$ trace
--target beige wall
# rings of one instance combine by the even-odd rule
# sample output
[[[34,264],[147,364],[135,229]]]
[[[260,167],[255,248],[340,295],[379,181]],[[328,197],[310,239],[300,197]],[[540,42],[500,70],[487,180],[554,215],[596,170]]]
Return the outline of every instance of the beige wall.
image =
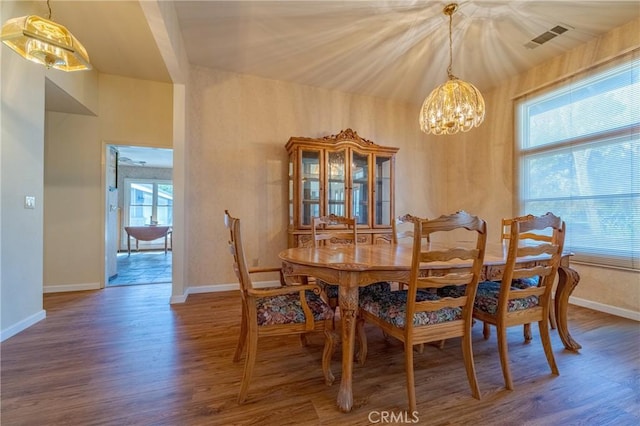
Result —
[[[449,210],[464,206],[485,218],[489,223],[490,240],[499,241],[499,222],[501,217],[507,217],[518,213],[514,205],[517,188],[517,178],[514,174],[513,146],[515,142],[513,125],[514,121],[514,98],[534,90],[640,47],[640,20],[636,20],[610,32],[594,42],[586,44],[505,82],[494,90],[485,94],[487,109],[485,122],[481,127],[461,136],[454,137],[443,162],[450,165],[446,179],[449,197],[448,202]],[[575,264],[575,269],[581,274],[581,281],[574,293],[573,302],[611,311],[610,306],[635,312],[636,317],[640,317],[640,273]]]
[[[172,148],[172,95],[172,84],[135,79],[105,74],[100,74],[99,82],[100,92],[99,108],[100,130],[100,140],[110,143],[168,148]]]
[[[172,148],[172,85],[103,74],[99,75],[99,105],[97,117],[47,112],[44,189],[46,204],[44,219],[44,291],[55,291],[96,288],[104,284],[104,199],[105,195],[103,171],[105,144],[121,144]]]
[[[99,136],[99,118],[65,113],[46,112],[44,178],[44,291],[50,291],[50,286],[66,286],[66,290],[76,289],[99,288],[100,281],[101,247],[105,235],[100,233],[101,225],[101,146]],[[82,283],[82,288],[76,286]]]
[[[188,165],[187,200],[189,260],[188,264],[188,284],[190,288],[219,284],[237,283],[226,246],[228,235],[223,223],[223,213],[226,208],[242,220],[247,257],[259,259],[260,265],[279,265],[277,253],[287,247],[287,155],[284,146],[291,136],[319,137],[336,133],[350,127],[361,136],[382,145],[400,147],[397,159],[398,193],[396,210],[401,213],[410,208],[415,214],[430,215],[438,204],[439,191],[436,177],[425,163],[431,157],[431,147],[419,132],[416,107],[378,99],[195,67],[191,72],[188,99],[188,124],[192,136],[187,142],[186,153]]]
[[[0,252],[0,341],[44,318],[42,290],[43,187],[42,183],[44,154],[43,149],[44,117],[44,68],[26,61],[6,48],[2,48],[0,55],[1,68],[0,73],[1,98],[0,115],[0,235],[1,239]],[[36,197],[35,209],[24,209],[24,200],[27,195]],[[2,16],[11,16],[15,11],[2,2]]]
[[[486,94],[487,118],[480,128],[461,135],[437,137],[423,135],[418,131],[416,106],[201,68],[192,68],[187,102],[190,137],[186,147],[188,170],[187,208],[188,228],[186,241],[190,252],[185,292],[216,289],[211,285],[236,283],[225,246],[228,237],[221,218],[225,207],[242,219],[247,255],[251,260],[258,258],[261,266],[279,264],[277,253],[286,246],[286,156],[283,147],[290,136],[324,136],[351,127],[364,137],[380,144],[398,146],[396,194],[396,213],[410,212],[430,217],[459,210],[466,210],[485,218],[489,223],[490,240],[499,241],[499,219],[516,214],[513,148],[513,98],[572,74],[596,63],[606,61],[640,45],[637,20],[615,30],[596,41],[580,47],[537,68],[514,78]],[[572,298],[573,302],[620,314],[639,316],[639,273],[575,264],[582,279]]]

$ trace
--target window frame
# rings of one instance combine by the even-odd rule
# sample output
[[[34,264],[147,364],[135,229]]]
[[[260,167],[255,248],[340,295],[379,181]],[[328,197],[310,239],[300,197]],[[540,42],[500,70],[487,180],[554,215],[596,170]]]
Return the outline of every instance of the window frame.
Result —
[[[127,235],[123,227],[130,226],[131,206],[131,188],[132,184],[151,184],[153,188],[152,195],[152,216],[157,222],[158,212],[157,214],[158,202],[158,185],[173,185],[173,180],[169,179],[161,179],[139,178],[130,177],[124,179],[123,186],[124,197],[123,212],[122,216],[123,220],[123,224],[120,231],[122,232],[121,249],[125,248]],[[160,244],[164,244],[164,238],[160,238],[155,240],[147,242],[145,241],[140,241],[138,245],[148,248],[160,247]],[[172,226],[172,223],[162,223],[159,225]],[[173,203],[170,208],[173,210]],[[145,220],[145,225],[149,225]],[[174,216],[171,213],[171,218]]]
[[[636,76],[640,65],[640,59],[631,56],[613,65],[596,67],[587,73],[580,73],[537,92],[515,99],[514,106],[515,141],[514,149],[515,206],[519,216],[529,213],[542,214],[546,212],[528,211],[524,204],[534,202],[535,198],[530,197],[529,190],[532,186],[526,181],[529,176],[525,163],[536,157],[547,155],[550,157],[555,154],[568,151],[588,149],[604,146],[614,146],[625,140],[635,149],[640,138],[640,113],[637,120],[634,115],[631,124],[623,125],[606,130],[589,133],[550,142],[549,140],[533,145],[529,144],[529,112],[534,106],[589,86],[608,75],[615,75],[619,72],[630,71]],[[635,271],[640,270],[640,251],[630,242],[628,250],[616,253],[615,250],[598,250],[597,246],[579,246],[579,241],[573,248],[569,237],[565,243],[565,249],[573,252],[575,262]],[[566,196],[551,197],[547,201],[555,200],[568,203],[573,202],[580,197],[585,200],[605,199],[609,196],[621,200],[625,195],[609,193],[603,195],[595,194],[584,196]],[[632,200],[631,205],[635,207],[635,200],[640,200],[640,196],[635,190],[635,186],[631,186],[629,195]],[[635,181],[633,172],[638,166],[635,155],[631,156],[631,182]],[[636,227],[631,225],[631,237],[637,238]],[[567,232],[571,233],[571,223],[567,219]],[[634,87],[638,80],[632,80]],[[570,104],[576,104],[580,98]],[[620,234],[621,238],[627,234]]]

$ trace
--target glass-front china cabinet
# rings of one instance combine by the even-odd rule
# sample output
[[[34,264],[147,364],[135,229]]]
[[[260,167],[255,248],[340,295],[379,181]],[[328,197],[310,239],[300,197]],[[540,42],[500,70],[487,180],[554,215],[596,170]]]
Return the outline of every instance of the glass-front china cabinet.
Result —
[[[394,172],[395,158],[398,148],[380,146],[369,140],[362,138],[353,130],[347,129],[335,135],[318,138],[291,137],[286,145],[289,156],[289,214],[288,243],[290,247],[305,246],[311,244],[311,217],[332,214],[357,218],[359,243],[373,243],[380,239],[388,240],[388,236],[391,232],[391,221],[394,216]]]

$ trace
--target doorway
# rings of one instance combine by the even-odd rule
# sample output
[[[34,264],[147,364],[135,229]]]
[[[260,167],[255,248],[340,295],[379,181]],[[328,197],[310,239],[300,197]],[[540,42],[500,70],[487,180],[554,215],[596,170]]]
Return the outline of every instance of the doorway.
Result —
[[[168,283],[172,281],[172,257],[173,185],[172,177],[173,165],[173,149],[117,145],[106,145],[107,172],[105,192],[106,205],[105,220],[105,287],[113,286]],[[140,231],[151,230],[152,226],[154,230],[169,229],[162,237],[152,239],[138,235]],[[125,227],[135,227],[139,232],[131,232],[137,239],[132,236],[126,231]]]

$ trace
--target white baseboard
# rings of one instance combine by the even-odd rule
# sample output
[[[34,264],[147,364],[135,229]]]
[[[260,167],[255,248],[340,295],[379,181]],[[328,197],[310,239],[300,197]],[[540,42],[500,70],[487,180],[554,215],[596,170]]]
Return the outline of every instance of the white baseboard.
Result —
[[[187,290],[187,294],[194,294],[216,292],[223,292],[228,291],[239,290],[239,283],[231,283],[229,284],[209,285],[203,286],[189,287]]]
[[[640,321],[640,312],[634,311],[571,296],[568,303],[625,318]],[[190,294],[239,290],[239,283],[230,283],[226,284],[189,287],[184,295],[172,296],[170,302],[171,304],[178,303],[184,303]],[[0,332],[0,343],[46,318],[46,310],[41,311],[19,322]],[[96,290],[100,288],[99,283],[90,283],[86,284],[82,284],[51,286],[45,286],[42,292],[47,293],[90,290]],[[254,286],[258,288],[272,287],[280,285],[280,281],[263,281],[261,282],[255,282]]]
[[[633,311],[626,309],[600,303],[571,296],[568,303],[621,317],[631,319],[636,321],[640,321],[640,312]],[[230,291],[239,290],[239,283],[231,283],[225,284],[190,287],[188,288],[185,296],[181,298],[180,303],[185,302],[189,294]],[[273,287],[281,285],[279,281],[263,281],[252,283],[257,288]]]
[[[605,304],[571,296],[569,298],[569,303],[572,304],[617,316],[630,319],[637,321],[640,321],[640,312],[638,312]]]
[[[75,291],[98,290],[101,288],[99,282],[95,283],[87,283],[73,284],[59,285],[43,286],[43,293],[47,293],[70,292]]]
[[[239,290],[240,288],[239,283],[231,283],[229,284],[211,285],[203,287],[190,287],[190,294],[198,293],[211,292],[219,292]],[[260,288],[277,287],[281,285],[281,282],[278,280],[273,280],[267,281],[251,282],[255,288]],[[199,289],[207,289],[203,291]]]
[[[177,296],[171,296],[169,303],[171,304],[175,304],[184,303],[186,300],[187,299],[187,295],[179,295]]]
[[[239,289],[239,283],[229,283],[225,284],[211,285],[202,286],[188,287],[184,295],[176,296],[172,296],[170,302],[172,304],[185,302],[190,294],[209,293],[215,292],[238,291]],[[274,280],[270,281],[253,282],[254,287],[259,288],[274,287],[281,286],[280,281]]]
[[[0,332],[0,342],[1,342],[9,338],[30,327],[40,321],[46,318],[46,310],[42,310]]]
[[[571,296],[568,303],[617,316],[634,320],[640,322],[640,312],[635,311]],[[184,303],[190,294],[233,291],[239,290],[239,283],[229,283],[225,284],[212,285],[188,287],[183,295],[171,296],[170,304]],[[78,284],[47,286],[43,286],[43,293],[51,293],[77,291],[94,290],[100,289],[100,283],[87,283],[83,284]],[[1,341],[21,331],[44,318],[44,316],[29,324],[29,318],[11,328],[18,327],[18,330],[4,338],[6,330],[2,332]],[[280,282],[278,280],[253,282],[255,288],[261,288],[279,286]],[[28,325],[23,328],[19,328],[25,321]]]

